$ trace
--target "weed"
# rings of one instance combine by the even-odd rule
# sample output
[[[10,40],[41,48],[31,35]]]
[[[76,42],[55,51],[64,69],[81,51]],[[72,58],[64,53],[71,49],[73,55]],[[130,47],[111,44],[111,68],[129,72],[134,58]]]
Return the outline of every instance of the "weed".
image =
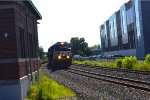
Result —
[[[116,68],[122,68],[122,59],[117,59],[116,58],[115,63]]]
[[[28,92],[27,93],[28,96],[27,97],[28,99],[37,100],[45,100],[54,99],[68,97],[77,95],[73,92],[71,92],[73,91],[69,89],[64,86],[59,84],[51,79],[49,79],[43,72],[42,77],[42,81],[41,85],[40,83],[35,84],[29,88]]]
[[[144,60],[144,63],[149,64],[150,64],[150,54],[147,54]]]
[[[150,64],[143,62],[145,63],[137,62],[137,58],[135,57],[131,57],[133,56],[129,57],[126,57],[122,59],[117,59],[116,58],[115,63],[111,62],[106,62],[92,61],[89,60],[81,61],[74,60],[73,63],[79,64],[83,64],[91,66],[103,67],[118,68],[124,68],[138,70],[146,70],[144,71],[148,70],[147,71],[149,70],[150,72]]]
[[[137,58],[135,57],[130,56],[132,57],[126,57],[123,59],[122,60],[122,67],[124,68],[133,69],[134,64],[136,64],[137,60]]]

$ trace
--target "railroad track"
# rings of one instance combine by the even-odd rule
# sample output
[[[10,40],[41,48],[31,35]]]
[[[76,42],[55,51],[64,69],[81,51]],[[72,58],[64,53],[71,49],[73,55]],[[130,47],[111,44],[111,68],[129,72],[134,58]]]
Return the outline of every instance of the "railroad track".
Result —
[[[150,75],[150,71],[142,71],[136,70],[122,69],[116,68],[102,67],[91,66],[80,64],[73,64],[73,65],[85,67],[93,68],[98,69],[102,69],[112,71],[118,71],[123,72],[134,73],[146,75]]]
[[[120,77],[112,76],[104,74],[102,74],[94,72],[84,70],[73,68],[70,67],[68,71],[68,72],[76,74],[83,76],[88,77],[95,79],[101,80],[116,84],[124,86],[133,88],[141,90],[148,92],[150,92],[150,82],[148,82],[137,80],[131,79]]]

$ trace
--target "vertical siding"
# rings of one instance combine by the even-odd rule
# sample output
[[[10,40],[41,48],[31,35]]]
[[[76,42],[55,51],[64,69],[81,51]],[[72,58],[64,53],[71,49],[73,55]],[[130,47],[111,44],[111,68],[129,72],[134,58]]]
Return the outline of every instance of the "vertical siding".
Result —
[[[0,9],[0,59],[16,58],[17,56],[16,41],[15,26],[15,22],[14,9]],[[5,37],[5,33],[8,33],[8,37]]]
[[[144,41],[145,51],[145,55],[149,53],[150,53],[150,44],[149,46],[150,40],[150,1],[142,1],[141,4],[142,18],[142,20],[143,24],[142,22],[143,26],[143,31]]]
[[[33,72],[39,69],[39,68],[36,67],[39,66],[39,62],[38,55],[36,54],[38,51],[38,42],[37,23],[37,19],[35,15],[31,9],[27,4],[28,3],[20,2],[15,2],[17,3],[12,2],[3,2],[3,6],[5,6],[9,8],[5,9],[0,9],[0,60],[8,60],[12,58],[17,60],[16,61],[9,63],[5,63],[1,62],[0,65],[0,80],[3,79],[18,79],[27,75],[31,72]],[[24,29],[25,37],[25,47],[24,45],[25,50],[26,58],[21,58],[21,52],[22,52],[20,48],[21,47],[20,40],[20,36],[19,27],[23,28]],[[30,56],[30,60],[26,60],[29,59],[29,54],[28,50],[29,46],[29,42],[28,35],[29,33],[33,35],[33,44],[34,51],[32,55],[32,59]],[[8,37],[5,37],[5,33],[8,33]],[[30,65],[32,70],[30,71],[29,72],[30,67]],[[12,8],[9,7],[10,3]],[[0,6],[2,3],[1,1],[0,4],[1,2]],[[22,59],[21,61],[19,60]]]
[[[14,12],[16,13],[17,33],[18,42],[17,40],[18,56],[18,58],[23,59],[23,62],[19,62],[19,69],[20,77],[26,76],[27,75],[38,70],[37,66],[39,66],[37,59],[38,55],[36,54],[38,49],[38,44],[37,40],[38,42],[37,23],[37,19],[35,15],[32,11],[28,5],[25,4],[27,3],[19,2],[16,7],[18,9]],[[21,54],[22,50],[21,52],[20,36],[19,27],[21,27],[24,31],[24,36],[25,42],[24,40],[25,46],[25,48],[24,46],[26,56],[24,59],[24,57],[22,58]],[[33,49],[33,51],[29,51],[31,50],[31,46],[29,45],[32,45]],[[31,71],[30,69],[31,66]],[[30,35],[30,39],[29,37]]]
[[[27,94],[27,90],[30,85],[30,81],[34,81],[35,77],[35,71],[39,70],[39,59],[37,54],[36,56],[34,52],[34,55],[29,61],[28,42],[28,33],[30,33],[37,37],[36,38],[35,40],[38,41],[37,26],[37,17],[39,18],[40,14],[39,17],[32,4],[29,3],[29,1],[6,1],[2,0],[4,1],[0,1],[0,86],[0,98],[4,100],[23,100],[26,98]],[[20,41],[19,27],[23,28],[25,33],[24,37],[25,41],[26,42],[24,47],[25,49],[26,58],[22,58],[21,56]],[[38,51],[38,42],[33,44],[34,49]],[[33,80],[30,80],[30,76],[28,75],[32,72]],[[5,37],[5,33],[8,33],[8,37]],[[28,70],[30,69],[30,64],[32,70]]]

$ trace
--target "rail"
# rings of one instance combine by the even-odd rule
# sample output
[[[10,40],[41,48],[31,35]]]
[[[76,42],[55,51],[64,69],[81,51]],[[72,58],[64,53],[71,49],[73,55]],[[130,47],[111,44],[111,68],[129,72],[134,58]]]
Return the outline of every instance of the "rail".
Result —
[[[69,68],[68,72],[69,72],[83,76],[92,78],[101,80],[106,81],[112,83],[118,84],[124,86],[131,87],[137,89],[139,89],[145,91],[150,92],[150,82],[148,82],[137,80],[125,78],[113,76],[102,74],[88,71],[79,69],[71,68]]]

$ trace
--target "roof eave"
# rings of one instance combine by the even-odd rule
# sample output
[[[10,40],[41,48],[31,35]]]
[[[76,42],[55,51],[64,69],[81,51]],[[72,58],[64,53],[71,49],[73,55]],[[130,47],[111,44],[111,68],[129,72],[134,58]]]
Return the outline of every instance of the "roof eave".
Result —
[[[27,0],[27,2],[29,5],[33,10],[33,11],[35,14],[37,18],[37,20],[43,19],[42,18],[42,17],[40,13],[35,6],[31,0]]]

